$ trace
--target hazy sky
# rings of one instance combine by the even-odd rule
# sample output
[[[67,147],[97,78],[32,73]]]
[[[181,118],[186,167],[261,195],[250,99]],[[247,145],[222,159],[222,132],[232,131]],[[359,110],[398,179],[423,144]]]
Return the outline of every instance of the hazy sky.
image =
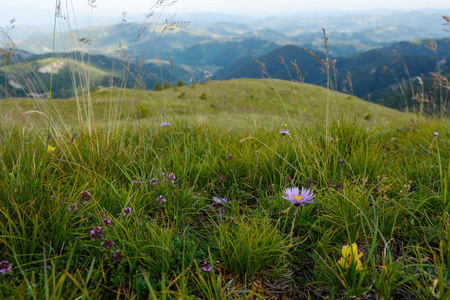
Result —
[[[204,12],[208,11],[228,14],[249,15],[256,17],[288,12],[329,11],[335,10],[348,11],[384,8],[385,9],[411,9],[431,8],[446,9],[445,13],[449,14],[450,0],[328,0],[179,0],[170,7],[166,7],[165,11],[169,13],[178,12],[181,16],[186,13]],[[1,0],[8,3],[0,9],[0,26],[5,26],[14,16],[17,20],[16,25],[30,25],[42,27],[47,27],[52,24],[55,0]],[[115,17],[120,22],[122,12],[126,11],[130,15],[141,14],[149,11],[156,0],[92,0],[96,6],[93,13],[93,17]],[[89,11],[88,0],[62,0],[63,5],[67,4],[72,7],[77,17]],[[165,3],[174,1],[170,0]]]

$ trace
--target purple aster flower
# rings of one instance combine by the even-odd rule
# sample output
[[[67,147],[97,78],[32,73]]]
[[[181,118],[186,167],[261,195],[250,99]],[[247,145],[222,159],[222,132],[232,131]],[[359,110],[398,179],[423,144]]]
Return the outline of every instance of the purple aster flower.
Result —
[[[126,207],[124,210],[124,216],[130,216],[131,214],[131,208],[130,207]]]
[[[160,126],[163,127],[169,126],[172,124],[169,122],[161,122]]]
[[[124,255],[120,252],[122,251],[116,250],[114,256],[113,254],[113,259],[114,259],[119,262],[122,260],[123,256]]]
[[[283,198],[289,201],[296,206],[304,205],[304,204],[308,203],[312,203],[315,201],[311,200],[316,196],[308,189],[302,188],[300,193],[299,188],[295,187],[292,188],[287,188],[284,190],[284,194]]]
[[[111,222],[108,218],[104,218],[102,223],[106,226],[108,226],[112,223]]]
[[[110,240],[105,240],[103,244],[103,246],[107,249],[111,249],[109,248],[113,247],[114,243]]]
[[[335,139],[332,137],[330,137],[330,141],[333,141]]]
[[[0,262],[0,273],[5,274],[5,273],[10,271],[12,269],[12,265],[8,262],[10,261],[4,261]]]
[[[166,198],[161,195],[157,198],[157,201],[161,203],[161,204],[167,201]]]
[[[228,199],[224,198],[212,197],[212,198],[214,202],[219,204],[223,204],[223,203],[228,201]]]
[[[72,208],[74,208],[74,210],[78,210],[77,203],[76,201],[74,204],[69,204],[68,209],[68,211],[71,211]]]
[[[102,227],[97,227],[93,229],[92,229],[90,233],[90,234],[92,241],[98,240],[102,238],[104,233],[103,232]]]
[[[80,195],[83,204],[85,204],[91,199],[91,195],[89,191],[86,190],[86,191],[81,192],[81,197]]]
[[[200,265],[202,266],[201,269],[203,272],[208,272],[212,271],[212,269],[210,265],[207,261],[205,261]]]
[[[436,137],[440,134],[438,132],[434,132],[433,135],[435,137]]]
[[[169,181],[173,183],[174,183],[174,182],[176,178],[175,174],[171,173],[170,173],[167,178],[168,180]]]
[[[186,128],[189,130],[191,130],[191,127],[189,126]]]
[[[283,136],[285,136],[287,133],[289,136],[289,130],[287,129],[283,129],[285,130],[280,130],[279,133]]]

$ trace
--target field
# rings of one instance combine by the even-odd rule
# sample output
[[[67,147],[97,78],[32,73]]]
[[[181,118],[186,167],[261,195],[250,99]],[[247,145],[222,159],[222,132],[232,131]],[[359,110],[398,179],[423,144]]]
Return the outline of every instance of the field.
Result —
[[[242,79],[185,86],[154,92],[101,88],[75,99],[53,100],[51,136],[46,136],[49,100],[9,99],[1,100],[0,247],[1,258],[0,295],[1,299],[106,299],[169,299],[350,298],[404,299],[447,298],[450,294],[448,282],[450,274],[450,229],[448,184],[450,133],[447,121],[392,110],[319,87],[282,81]],[[297,187],[309,189],[314,198],[308,204],[308,193],[286,197],[286,190]],[[326,120],[327,98],[330,112]]]

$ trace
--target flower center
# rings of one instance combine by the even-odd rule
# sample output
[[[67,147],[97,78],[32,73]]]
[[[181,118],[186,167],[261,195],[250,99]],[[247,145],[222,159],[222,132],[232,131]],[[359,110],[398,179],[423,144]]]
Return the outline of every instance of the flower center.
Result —
[[[298,196],[294,196],[294,200],[297,201],[301,201],[302,200],[301,196],[297,195]]]

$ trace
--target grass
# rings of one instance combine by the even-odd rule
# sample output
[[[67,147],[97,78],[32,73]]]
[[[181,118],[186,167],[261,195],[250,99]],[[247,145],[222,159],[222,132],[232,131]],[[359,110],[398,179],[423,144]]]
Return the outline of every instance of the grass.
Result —
[[[350,96],[307,84],[272,80],[240,80],[210,82],[155,91],[100,88],[67,100],[53,99],[50,113],[47,100],[10,98],[0,101],[0,299],[121,299],[189,299],[330,298],[334,299],[367,298],[450,298],[450,230],[448,182],[450,145],[448,121],[394,111]],[[285,187],[307,187],[316,195],[313,203],[297,206],[282,198]],[[354,243],[357,249],[347,264],[337,263],[344,255],[343,247]],[[212,197],[227,198],[224,203],[216,203]],[[279,129],[289,129],[289,134],[281,135]]]

